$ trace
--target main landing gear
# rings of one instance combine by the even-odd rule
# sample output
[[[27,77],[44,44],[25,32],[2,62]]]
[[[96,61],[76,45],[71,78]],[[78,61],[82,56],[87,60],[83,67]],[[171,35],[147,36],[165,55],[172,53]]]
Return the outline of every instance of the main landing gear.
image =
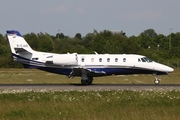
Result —
[[[93,80],[93,77],[87,77],[87,79],[81,79],[81,84],[83,85],[87,85],[85,84],[89,85],[92,84]]]
[[[87,72],[83,69],[81,69],[81,84],[84,85],[88,84],[88,85],[92,84],[93,80],[93,77],[89,76],[87,76]]]
[[[160,82],[160,79],[157,78],[156,74],[153,75],[155,79],[154,82],[157,86]]]
[[[84,69],[79,69],[81,68],[77,69],[75,70],[77,71],[72,71],[68,77],[69,78],[76,76],[81,76],[81,84],[84,85],[88,85],[92,84],[93,80],[93,76],[91,76],[87,74],[89,72]]]

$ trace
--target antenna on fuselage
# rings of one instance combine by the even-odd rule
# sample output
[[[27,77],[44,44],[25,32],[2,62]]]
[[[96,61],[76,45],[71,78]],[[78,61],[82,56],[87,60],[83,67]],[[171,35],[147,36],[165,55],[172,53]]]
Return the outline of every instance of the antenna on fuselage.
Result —
[[[95,51],[93,52],[97,55],[99,54]]]

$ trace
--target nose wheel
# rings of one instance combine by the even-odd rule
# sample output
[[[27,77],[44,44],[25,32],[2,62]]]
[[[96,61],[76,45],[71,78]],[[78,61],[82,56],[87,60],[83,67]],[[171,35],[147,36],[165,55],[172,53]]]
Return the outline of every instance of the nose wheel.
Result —
[[[154,82],[157,86],[160,82],[160,80],[159,79],[155,79]]]
[[[157,86],[160,82],[160,79],[157,78],[156,74],[153,74],[153,75],[155,78],[154,82]]]

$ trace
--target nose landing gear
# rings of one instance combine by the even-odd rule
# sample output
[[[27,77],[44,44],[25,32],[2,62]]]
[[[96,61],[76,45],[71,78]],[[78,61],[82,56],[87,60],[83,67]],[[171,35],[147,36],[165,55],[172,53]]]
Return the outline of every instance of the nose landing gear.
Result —
[[[155,78],[154,82],[157,86],[160,82],[161,81],[157,78]]]
[[[156,74],[153,74],[154,78],[155,78],[154,82],[157,86],[160,82],[160,79],[157,78]]]

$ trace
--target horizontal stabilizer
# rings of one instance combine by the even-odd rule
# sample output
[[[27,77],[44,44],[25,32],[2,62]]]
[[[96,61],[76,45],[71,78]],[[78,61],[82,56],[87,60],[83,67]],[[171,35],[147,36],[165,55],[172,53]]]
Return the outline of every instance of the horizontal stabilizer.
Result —
[[[21,53],[26,52],[31,54],[33,54],[23,48],[14,48],[16,53]]]

